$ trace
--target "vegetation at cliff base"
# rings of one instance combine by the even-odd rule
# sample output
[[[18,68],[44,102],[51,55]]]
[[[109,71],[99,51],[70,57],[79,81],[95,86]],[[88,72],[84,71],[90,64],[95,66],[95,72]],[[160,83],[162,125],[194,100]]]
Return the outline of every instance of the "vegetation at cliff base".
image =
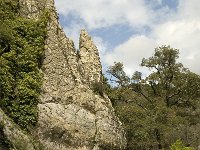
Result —
[[[165,149],[169,149],[171,145],[171,149],[179,150],[179,148],[175,148],[178,144],[181,145],[179,140],[176,145],[172,145],[174,143],[179,139],[187,146],[197,148],[200,141],[200,97],[200,76],[190,71],[177,61],[179,57],[179,50],[172,48],[169,46],[162,46],[155,49],[155,52],[153,56],[149,58],[144,58],[142,61],[141,66],[149,68],[151,72],[147,77],[144,77],[141,72],[136,71],[130,78],[123,69],[123,64],[119,62],[109,67],[107,72],[111,76],[110,80],[114,83],[115,86],[106,91],[114,106],[117,114],[124,125],[128,142],[127,149],[132,150]]]
[[[170,150],[194,150],[194,148],[190,147],[186,147],[181,140],[178,140],[170,146]]]
[[[92,84],[92,90],[97,94],[104,98],[105,92],[111,100],[116,112],[122,122],[126,132],[127,144],[127,150],[154,150],[158,149],[183,150],[189,150],[198,149],[200,142],[200,76],[192,72],[186,68],[178,61],[179,55],[179,50],[168,46],[156,47],[152,57],[142,59],[141,66],[146,67],[150,70],[149,76],[144,76],[141,72],[137,71],[130,77],[125,72],[122,63],[118,62],[108,68],[107,72],[110,76],[110,81],[114,82],[115,86],[109,85],[108,80],[104,77],[102,82]],[[17,124],[26,130],[37,124],[38,117],[37,106],[42,84],[42,74],[40,70],[43,60],[46,32],[46,27],[48,19],[48,12],[44,12],[37,20],[20,16],[20,6],[18,0],[0,0],[0,79],[0,108]],[[0,147],[10,148],[10,146],[3,131],[3,125],[0,125]]]
[[[37,121],[37,110],[38,98],[40,91],[42,75],[39,69],[40,68],[44,50],[44,42],[46,34],[46,26],[48,14],[44,13],[38,20],[28,19],[19,15],[19,4],[18,0],[0,0],[0,23],[1,21],[0,28],[0,107],[20,126],[25,129],[34,125]]]

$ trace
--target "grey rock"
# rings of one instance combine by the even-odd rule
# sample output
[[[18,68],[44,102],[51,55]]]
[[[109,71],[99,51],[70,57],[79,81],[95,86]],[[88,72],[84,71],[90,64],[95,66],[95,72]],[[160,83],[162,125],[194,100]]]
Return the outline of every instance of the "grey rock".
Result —
[[[81,32],[79,42],[79,47],[80,53],[79,51],[80,60],[78,61],[81,61],[83,68],[83,72],[84,78],[86,82],[86,83],[90,83],[101,82],[102,76],[102,67],[100,61],[100,59],[97,47],[94,44],[94,43],[91,38],[86,31],[86,30],[82,29]]]
[[[50,16],[47,28],[47,37],[45,43],[45,56],[41,70],[44,76],[43,79],[42,91],[39,99],[38,112],[39,117],[37,126],[32,133],[43,145],[43,149],[52,150],[93,150],[114,149],[124,149],[126,146],[126,140],[124,131],[121,123],[115,114],[111,103],[108,97],[95,94],[91,89],[91,83],[97,82],[101,82],[102,74],[102,68],[97,47],[94,44],[91,38],[85,30],[81,30],[80,41],[80,52],[76,51],[73,41],[66,37],[66,36],[58,21],[57,13],[54,4],[54,0],[20,0],[20,14],[29,18],[38,19],[41,13],[46,9],[50,11]],[[28,135],[22,133],[16,129],[17,134],[12,134],[9,128],[4,128],[6,134],[11,141],[17,139],[16,135],[20,135],[20,138],[27,143],[27,149],[35,149],[31,143]]]

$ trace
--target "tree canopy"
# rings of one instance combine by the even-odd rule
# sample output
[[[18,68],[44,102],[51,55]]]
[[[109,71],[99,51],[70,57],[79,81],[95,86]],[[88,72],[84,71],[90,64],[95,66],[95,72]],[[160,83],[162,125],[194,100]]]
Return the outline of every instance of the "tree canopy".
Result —
[[[172,48],[169,46],[162,46],[154,49],[155,51],[152,57],[142,59],[141,66],[149,68],[151,72],[147,77],[144,77],[141,72],[136,71],[131,78],[128,77],[123,69],[123,63],[116,63],[108,69],[108,73],[116,78],[117,87],[113,87],[108,94],[114,105],[117,112],[124,124],[127,133],[128,145],[128,149],[158,149],[167,148],[178,139],[181,139],[186,145],[190,146],[197,147],[197,142],[199,138],[198,132],[200,128],[200,123],[199,125],[200,117],[199,101],[200,99],[200,76],[186,69],[181,63],[177,61],[179,57],[179,50]],[[198,131],[194,131],[197,129],[198,127]]]

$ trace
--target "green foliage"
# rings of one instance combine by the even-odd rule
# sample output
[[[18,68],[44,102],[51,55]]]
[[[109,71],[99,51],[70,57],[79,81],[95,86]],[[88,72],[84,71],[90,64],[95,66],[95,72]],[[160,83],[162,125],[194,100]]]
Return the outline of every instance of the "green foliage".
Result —
[[[176,60],[178,59],[179,51],[176,49],[174,49],[169,46],[163,46],[155,49],[155,52],[153,56],[147,59],[143,58],[141,65],[149,68],[150,69],[154,69],[155,71],[148,76],[148,77],[144,80],[150,84],[153,91],[153,94],[156,95],[161,96],[165,101],[167,106],[170,106],[175,104],[174,99],[179,93],[180,89],[176,87],[177,81],[180,77],[181,79],[180,75],[186,71],[186,70],[181,63],[177,63]]]
[[[1,6],[0,13],[6,15],[1,18],[0,37],[0,97],[0,107],[18,124],[23,128],[26,129],[31,126],[36,124],[37,120],[37,106],[39,93],[40,91],[42,75],[39,69],[42,60],[44,49],[44,42],[46,34],[46,25],[48,18],[48,13],[44,12],[44,13],[36,22],[36,20],[24,18],[19,16],[17,11],[19,5],[17,0],[1,0],[0,3]]]
[[[7,20],[14,19],[16,15],[17,14],[19,9],[19,5],[18,0],[0,0],[0,16],[1,16],[0,20],[3,21]]]
[[[119,86],[124,86],[128,85],[128,84],[130,81],[130,79],[126,74],[123,69],[123,64],[119,62],[117,63],[115,62],[114,66],[110,66],[108,70],[107,69],[107,73],[108,73],[114,77],[115,78],[111,81],[115,81],[118,85]]]
[[[181,140],[177,140],[175,143],[170,146],[170,150],[195,150],[193,148],[189,147],[185,147]]]
[[[108,94],[110,91],[110,85],[108,84],[108,80],[103,74],[102,79],[102,81],[100,82],[96,82],[92,83],[91,88],[94,92],[95,93],[103,97],[105,95],[103,94]]]
[[[96,82],[92,84],[92,89],[94,92],[95,93],[101,95],[99,96],[103,96],[104,92],[104,89],[102,88],[104,88],[102,83],[100,82]]]
[[[114,66],[109,67],[108,73],[116,78],[116,80],[110,79],[120,86],[118,86],[111,88],[108,94],[118,115],[123,123],[127,134],[126,134],[128,141],[128,149],[132,150],[135,149],[160,149],[164,148],[168,149],[171,144],[178,139],[182,139],[185,144],[197,147],[200,139],[199,133],[200,125],[200,101],[200,76],[185,69],[181,63],[177,62],[179,55],[179,50],[172,48],[169,46],[163,46],[156,48],[153,56],[147,59],[143,59],[141,65],[148,68],[152,71],[150,75],[144,78],[141,72],[136,71],[133,75],[131,79],[128,77],[123,69],[123,63],[115,63]],[[127,78],[129,80],[123,80]]]

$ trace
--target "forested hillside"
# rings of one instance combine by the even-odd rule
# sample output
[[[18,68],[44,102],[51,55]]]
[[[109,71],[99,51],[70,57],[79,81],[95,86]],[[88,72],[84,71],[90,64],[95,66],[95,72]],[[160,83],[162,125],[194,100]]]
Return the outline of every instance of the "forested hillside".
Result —
[[[114,87],[108,85],[104,87],[116,110],[125,127],[128,141],[128,149],[169,149],[171,144],[182,141],[184,146],[190,146],[197,149],[200,141],[200,76],[192,72],[176,60],[179,58],[179,50],[172,48],[169,46],[162,46],[155,49],[155,52],[153,56],[149,58],[144,58],[141,63],[141,66],[149,68],[150,73],[147,77],[143,76],[141,72],[136,71],[131,78],[127,75],[123,69],[123,64],[119,62],[108,68],[107,73],[110,74],[110,79]]]

